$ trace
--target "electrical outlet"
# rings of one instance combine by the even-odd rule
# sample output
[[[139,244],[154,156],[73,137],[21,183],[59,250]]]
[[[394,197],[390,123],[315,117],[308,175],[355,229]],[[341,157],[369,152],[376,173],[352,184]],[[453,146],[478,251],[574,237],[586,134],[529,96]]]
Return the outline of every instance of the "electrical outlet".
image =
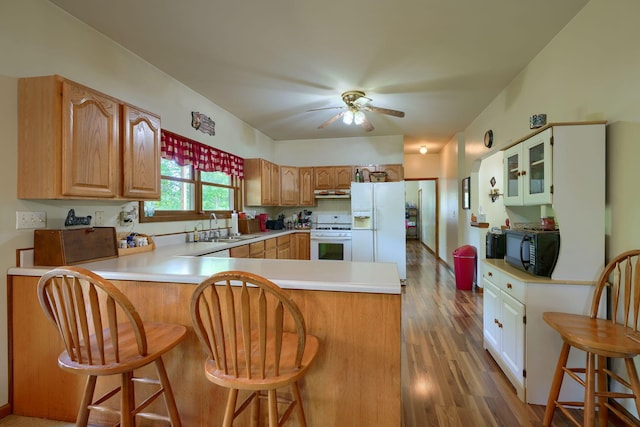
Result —
[[[16,229],[29,229],[46,228],[46,212],[38,212],[16,211]]]
[[[96,226],[103,226],[104,224],[104,211],[95,211],[94,224]]]

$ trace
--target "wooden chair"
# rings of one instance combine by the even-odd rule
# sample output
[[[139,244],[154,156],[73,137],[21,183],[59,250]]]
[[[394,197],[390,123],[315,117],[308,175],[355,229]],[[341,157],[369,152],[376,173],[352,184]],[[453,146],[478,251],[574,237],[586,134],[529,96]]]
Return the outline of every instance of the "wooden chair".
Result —
[[[317,337],[306,334],[305,322],[297,305],[283,290],[269,280],[254,274],[237,271],[229,271],[216,274],[203,281],[196,289],[191,302],[191,314],[195,331],[206,351],[205,374],[208,380],[229,390],[223,426],[231,426],[234,420],[253,401],[251,420],[253,425],[257,425],[260,414],[260,399],[267,395],[269,427],[284,425],[295,408],[299,424],[306,427],[306,422],[298,382],[306,373],[318,350],[319,344]],[[238,390],[247,390],[251,393],[236,410]],[[288,399],[276,394],[276,389],[290,385],[291,394]],[[287,407],[279,420],[277,403],[288,403]]]
[[[544,426],[550,426],[556,407],[561,409],[576,425],[580,425],[567,408],[584,407],[584,426],[595,426],[595,410],[598,409],[599,426],[606,426],[609,409],[629,425],[634,422],[609,402],[609,398],[633,398],[637,409],[640,414],[640,384],[634,363],[634,357],[640,354],[638,326],[640,315],[640,250],[632,250],[620,254],[607,264],[596,286],[589,316],[546,311],[542,318],[558,332],[564,341],[553,379],[543,422]],[[582,385],[585,389],[584,402],[564,402],[558,401],[562,384],[565,374]],[[566,366],[571,347],[586,351],[586,368],[572,368]],[[607,364],[609,358],[623,359],[629,379],[625,379],[610,370]],[[598,318],[601,301],[607,293],[609,298],[610,320]],[[610,386],[614,381],[625,386],[617,391]]]
[[[58,365],[64,370],[74,373],[88,375],[84,393],[75,426],[87,426],[90,410],[119,414],[121,427],[135,426],[135,416],[170,422],[173,427],[182,426],[168,377],[161,357],[184,339],[186,335],[186,326],[151,322],[143,323],[137,311],[126,297],[112,283],[85,269],[74,267],[61,267],[49,271],[40,278],[38,289],[38,297],[46,316],[56,327],[64,343],[65,350],[58,357]],[[94,401],[93,396],[98,376],[121,375],[121,384]],[[157,385],[159,389],[136,407],[136,397],[134,391],[134,382]],[[163,395],[169,416],[141,412],[159,396]],[[154,362],[159,379],[139,378],[134,376],[134,370]],[[120,391],[120,409],[114,409],[104,404]]]

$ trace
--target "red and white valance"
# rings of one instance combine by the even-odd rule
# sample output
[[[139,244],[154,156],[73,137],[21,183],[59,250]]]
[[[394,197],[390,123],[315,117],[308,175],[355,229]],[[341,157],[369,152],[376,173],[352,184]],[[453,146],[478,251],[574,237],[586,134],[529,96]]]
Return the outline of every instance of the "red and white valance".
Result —
[[[161,156],[166,159],[174,161],[182,166],[192,165],[197,170],[209,172],[221,172],[244,179],[244,159],[229,153],[162,129],[161,134]]]

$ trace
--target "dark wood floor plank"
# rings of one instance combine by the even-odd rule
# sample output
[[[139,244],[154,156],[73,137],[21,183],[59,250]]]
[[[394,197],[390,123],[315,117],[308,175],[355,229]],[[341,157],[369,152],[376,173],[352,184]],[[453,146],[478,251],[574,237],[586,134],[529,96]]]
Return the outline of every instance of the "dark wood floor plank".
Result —
[[[545,406],[523,404],[518,398],[514,389],[490,355],[483,348],[482,314],[483,299],[482,292],[457,290],[454,277],[445,265],[439,261],[418,240],[409,240],[407,244],[407,284],[403,287],[402,316],[402,377],[403,427],[439,426],[443,427],[482,426],[502,427],[521,426],[541,427]],[[553,426],[564,427],[573,425],[557,410]]]

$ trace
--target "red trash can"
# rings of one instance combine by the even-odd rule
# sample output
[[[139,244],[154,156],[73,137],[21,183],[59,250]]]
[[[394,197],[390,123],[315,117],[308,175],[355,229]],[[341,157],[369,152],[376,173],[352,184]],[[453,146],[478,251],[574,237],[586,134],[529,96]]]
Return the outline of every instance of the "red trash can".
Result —
[[[473,286],[477,262],[477,252],[475,247],[470,245],[466,245],[455,249],[453,253],[454,261],[454,269],[457,289],[464,290],[472,290]]]

